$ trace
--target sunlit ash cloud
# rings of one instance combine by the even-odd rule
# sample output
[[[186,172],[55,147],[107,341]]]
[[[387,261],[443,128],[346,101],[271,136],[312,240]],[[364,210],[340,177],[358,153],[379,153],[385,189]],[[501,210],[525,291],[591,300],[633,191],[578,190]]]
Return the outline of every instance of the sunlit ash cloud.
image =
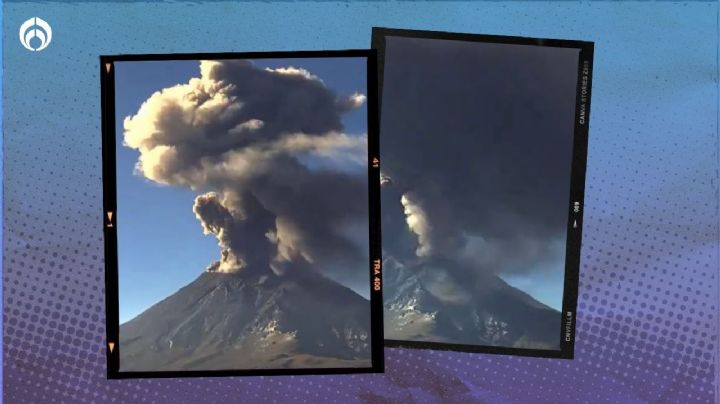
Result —
[[[154,93],[141,106],[136,114],[124,119],[124,145],[140,152],[135,173],[158,184],[191,188],[198,193],[192,209],[204,232],[217,238],[221,253],[219,260],[208,267],[208,271],[235,272],[249,268],[274,269],[279,273],[290,268],[311,263],[324,267],[343,268],[342,262],[354,262],[365,253],[342,232],[347,226],[367,220],[367,198],[359,197],[367,194],[367,179],[362,170],[331,169],[335,165],[356,165],[361,168],[367,164],[367,136],[345,134],[341,115],[365,104],[365,95],[357,93],[342,97],[338,96],[317,77],[306,70],[292,67],[262,70],[249,61],[229,61],[200,61],[200,76]],[[327,162],[322,169],[309,167],[302,159]]]
[[[403,194],[401,197],[401,201],[409,230],[413,232],[418,237],[418,247],[416,251],[416,254],[421,257],[430,255],[432,248],[430,238],[430,225],[426,214],[422,207],[417,202],[413,200],[412,194]]]

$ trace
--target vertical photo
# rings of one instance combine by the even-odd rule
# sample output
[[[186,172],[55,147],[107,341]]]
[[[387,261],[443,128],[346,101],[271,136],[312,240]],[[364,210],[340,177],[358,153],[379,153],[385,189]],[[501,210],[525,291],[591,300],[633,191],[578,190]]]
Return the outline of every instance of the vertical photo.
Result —
[[[374,28],[372,42],[378,51],[380,92],[380,137],[385,327],[386,344],[393,346],[572,358],[573,350],[588,124],[592,43],[585,42]]]
[[[372,287],[372,263],[379,258],[379,171],[369,164],[371,153],[377,148],[376,63],[373,50],[233,54],[105,56],[101,58],[108,351],[109,378],[382,372],[382,310],[379,287]]]

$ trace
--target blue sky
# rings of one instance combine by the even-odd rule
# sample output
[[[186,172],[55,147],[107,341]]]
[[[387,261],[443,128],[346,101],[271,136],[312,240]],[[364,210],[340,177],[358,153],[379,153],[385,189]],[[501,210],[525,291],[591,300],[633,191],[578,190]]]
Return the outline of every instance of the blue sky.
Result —
[[[154,92],[167,87],[187,82],[190,78],[199,76],[199,61],[145,61],[141,62],[119,62],[115,63],[117,181],[119,293],[120,323],[125,322],[197,278],[207,265],[219,258],[219,249],[215,237],[203,235],[200,224],[191,211],[196,192],[184,188],[161,186],[132,173],[139,153],[122,145],[123,118],[136,113],[141,105]],[[323,80],[327,87],[334,89],[340,95],[348,95],[355,92],[366,93],[366,58],[326,58],[306,59],[294,58],[290,59],[258,59],[253,61],[257,66],[274,68],[292,66],[306,69]],[[367,106],[363,106],[344,115],[343,122],[348,133],[355,134],[366,133]]]
[[[498,274],[502,279],[512,286],[525,292],[537,300],[557,310],[561,311],[564,292],[565,262],[566,254],[566,243],[564,239],[560,238],[553,241],[552,246],[554,253],[552,259],[542,261],[526,268],[520,268],[523,272],[509,273],[504,273]]]

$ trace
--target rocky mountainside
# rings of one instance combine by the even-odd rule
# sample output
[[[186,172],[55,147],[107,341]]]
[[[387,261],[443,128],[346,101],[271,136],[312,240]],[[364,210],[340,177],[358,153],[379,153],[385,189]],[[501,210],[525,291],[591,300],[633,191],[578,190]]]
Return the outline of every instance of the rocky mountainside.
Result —
[[[315,273],[276,275],[268,270],[253,271],[245,269],[237,274],[205,272],[194,281],[121,326],[119,349],[121,371],[196,370],[272,368],[345,367],[370,367],[370,302],[344,286]]]
[[[408,266],[389,258],[384,261],[384,297],[385,315],[384,322],[386,339],[441,342],[458,344],[547,349],[560,349],[561,313],[537,301],[525,293],[509,285],[497,276],[489,274],[474,280],[471,285],[464,284],[464,289],[473,291],[459,295],[455,292],[445,291],[438,279],[457,270],[448,271],[449,267],[458,264],[440,260],[418,262]]]

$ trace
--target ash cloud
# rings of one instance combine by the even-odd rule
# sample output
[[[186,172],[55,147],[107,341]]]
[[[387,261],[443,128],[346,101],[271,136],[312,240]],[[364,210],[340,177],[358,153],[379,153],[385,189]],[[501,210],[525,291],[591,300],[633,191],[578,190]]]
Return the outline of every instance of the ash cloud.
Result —
[[[247,193],[232,205],[234,209],[241,208],[241,211],[232,211],[226,206],[217,193],[210,192],[203,195],[197,196],[194,203],[193,211],[201,224],[205,234],[212,234],[218,239],[218,243],[221,249],[221,259],[208,266],[207,270],[230,273],[237,272],[248,266],[259,267],[267,264],[272,259],[274,250],[264,235],[275,227],[275,216],[261,205],[252,194]]]
[[[401,195],[401,204],[403,205],[406,222],[410,231],[414,233],[418,239],[418,247],[416,253],[419,257],[431,255],[433,247],[431,241],[431,231],[427,216],[423,208],[416,201],[411,193]]]
[[[332,276],[341,277],[365,276],[365,271],[353,271],[359,263],[365,266],[367,253],[343,233],[345,227],[367,222],[367,188],[367,138],[344,133],[341,115],[363,104],[364,96],[358,93],[339,97],[318,78],[306,70],[294,67],[261,70],[250,61],[200,61],[200,76],[157,92],[144,102],[136,114],[124,119],[124,145],[140,151],[135,173],[159,184],[186,187],[201,193],[196,199],[193,209],[205,233],[216,236],[221,250],[221,258],[207,268],[212,271],[233,272],[252,267],[273,268],[278,272],[304,266],[341,268]],[[358,167],[348,171],[347,165]],[[314,168],[307,160],[317,163]]]
[[[456,41],[387,37],[386,46],[380,144],[384,176],[393,180],[383,182],[383,242],[390,236],[398,240],[384,245],[385,253],[405,260],[441,258],[463,263],[457,267],[472,268],[477,273],[519,273],[532,270],[539,263],[561,259],[557,240],[564,241],[568,210],[578,52],[570,49],[477,43]],[[416,235],[416,249],[407,249],[407,237],[402,233]]]

